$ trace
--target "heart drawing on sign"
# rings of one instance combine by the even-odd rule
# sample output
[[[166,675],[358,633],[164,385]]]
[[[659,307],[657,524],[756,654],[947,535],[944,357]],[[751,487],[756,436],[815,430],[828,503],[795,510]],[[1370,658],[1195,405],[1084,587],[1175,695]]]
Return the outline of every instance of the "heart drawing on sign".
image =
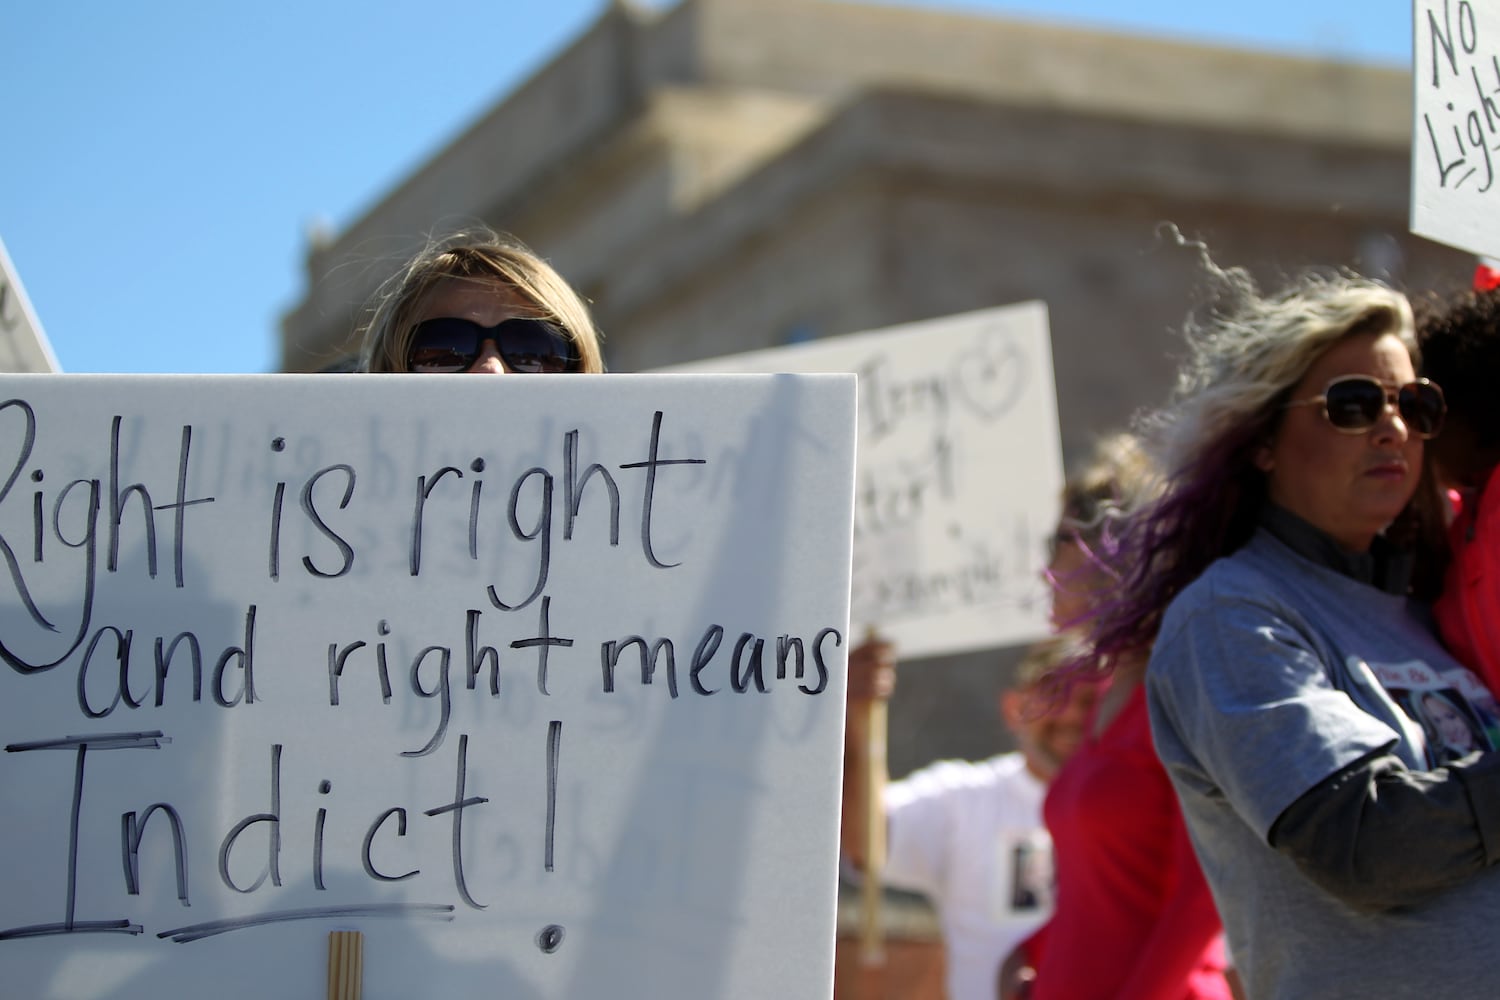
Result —
[[[998,420],[1014,406],[1024,387],[1027,364],[1024,353],[1017,345],[1014,338],[1002,329],[990,329],[980,332],[971,345],[957,355],[953,363],[953,382],[957,387],[959,397],[969,409],[986,421]]]

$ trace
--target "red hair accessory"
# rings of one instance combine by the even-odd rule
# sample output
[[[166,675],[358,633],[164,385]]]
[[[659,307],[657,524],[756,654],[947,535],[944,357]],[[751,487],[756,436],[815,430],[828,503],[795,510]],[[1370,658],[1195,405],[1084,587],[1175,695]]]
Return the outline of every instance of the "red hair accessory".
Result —
[[[1475,291],[1484,292],[1493,291],[1500,287],[1500,267],[1492,266],[1493,262],[1485,260],[1476,266],[1473,278],[1473,287]]]

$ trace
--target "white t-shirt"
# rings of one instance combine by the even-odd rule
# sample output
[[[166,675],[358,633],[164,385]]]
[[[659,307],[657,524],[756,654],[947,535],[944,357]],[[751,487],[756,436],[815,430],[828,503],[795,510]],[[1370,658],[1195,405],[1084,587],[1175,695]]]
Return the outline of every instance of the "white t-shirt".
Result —
[[[1052,845],[1040,815],[1046,786],[1027,770],[1021,753],[1010,753],[979,762],[947,761],[935,763],[887,786],[884,799],[888,828],[887,858],[883,876],[887,884],[924,893],[936,908],[944,935],[947,958],[947,987],[950,1000],[992,1000],[999,965],[1015,946],[1051,914],[1053,903]]]

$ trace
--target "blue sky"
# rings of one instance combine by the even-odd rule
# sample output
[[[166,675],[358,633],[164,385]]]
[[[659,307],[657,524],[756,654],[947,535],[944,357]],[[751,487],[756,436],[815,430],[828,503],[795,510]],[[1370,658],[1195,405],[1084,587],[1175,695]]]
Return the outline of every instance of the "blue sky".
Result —
[[[276,370],[279,316],[302,295],[304,233],[313,224],[346,225],[599,16],[607,0],[496,0],[453,8],[405,0],[272,0],[257,5],[192,0],[82,0],[76,3],[13,2],[0,19],[0,234],[62,367],[71,372],[258,372]],[[942,7],[1402,65],[1410,63],[1410,0],[1259,0],[1251,4],[1156,0],[952,0],[904,4]]]

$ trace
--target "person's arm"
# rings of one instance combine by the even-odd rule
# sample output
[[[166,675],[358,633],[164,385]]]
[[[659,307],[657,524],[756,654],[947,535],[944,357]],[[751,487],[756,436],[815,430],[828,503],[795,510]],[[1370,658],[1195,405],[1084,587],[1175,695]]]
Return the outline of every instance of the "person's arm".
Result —
[[[1409,904],[1459,883],[1500,860],[1500,753],[1475,754],[1430,772],[1411,772],[1392,754],[1378,751],[1353,762],[1304,793],[1279,816],[1268,835],[1271,845],[1293,860],[1310,880],[1350,905],[1370,909],[1384,909]]]
[[[892,644],[878,638],[870,638],[850,650],[848,660],[843,778],[841,792],[840,844],[844,856],[859,869],[864,869],[868,820],[873,816],[884,822],[885,812],[882,803],[869,803],[868,791],[872,786],[868,748],[870,738],[868,705],[875,701],[887,701],[893,693],[895,681],[895,656]],[[888,776],[881,773],[882,785]]]

